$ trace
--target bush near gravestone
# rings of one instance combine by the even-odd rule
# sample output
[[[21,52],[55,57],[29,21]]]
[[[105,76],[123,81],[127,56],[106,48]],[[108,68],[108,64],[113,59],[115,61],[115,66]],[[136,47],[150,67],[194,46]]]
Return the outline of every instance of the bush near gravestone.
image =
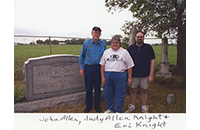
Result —
[[[164,78],[160,77],[155,77],[154,80],[156,83],[163,85],[165,84]]]
[[[176,78],[166,78],[160,77],[156,77],[155,76],[154,81],[159,84],[164,86],[165,87],[172,89],[180,89],[185,90],[186,89],[186,85],[184,85],[183,79],[179,78],[174,77]]]
[[[165,82],[169,84],[173,84],[175,80],[175,78],[168,78],[164,80],[166,81]]]
[[[22,87],[18,85],[14,85],[14,103],[18,101],[23,95],[24,97],[23,89],[19,88]]]
[[[17,80],[23,80],[23,76],[22,69],[16,68],[14,68],[14,78],[15,82]]]
[[[156,83],[163,85],[169,88],[171,88],[172,87],[175,80],[174,78],[167,78],[159,77],[155,77],[154,79]]]
[[[186,90],[186,85],[184,83],[183,79],[175,79],[175,80],[172,86],[175,88],[179,89]]]
[[[173,66],[173,68],[171,64],[170,67],[171,65],[170,70],[172,73],[173,71],[173,75],[183,76],[183,75],[180,69],[179,70],[177,66]]]
[[[179,88],[180,90],[181,86],[181,81],[177,79],[176,79],[173,84],[174,89],[175,88]]]

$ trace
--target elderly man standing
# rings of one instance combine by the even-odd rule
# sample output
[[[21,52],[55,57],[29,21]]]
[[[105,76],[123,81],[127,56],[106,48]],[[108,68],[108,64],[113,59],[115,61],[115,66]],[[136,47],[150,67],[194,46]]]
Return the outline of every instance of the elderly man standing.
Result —
[[[93,38],[85,41],[82,47],[82,50],[79,57],[80,73],[81,76],[85,78],[86,96],[86,108],[84,112],[87,113],[92,109],[93,103],[93,95],[92,93],[93,89],[94,86],[95,90],[95,101],[94,106],[95,104],[95,109],[97,112],[101,112],[102,111],[100,107],[101,95],[101,76],[100,69],[101,67],[99,63],[104,51],[105,51],[106,47],[106,46],[105,42],[98,38],[101,36],[101,30],[99,27],[95,26],[92,30],[91,34]]]
[[[129,104],[128,109],[125,113],[129,113],[133,111],[135,108],[135,102],[137,94],[138,86],[140,86],[141,96],[142,106],[141,108],[143,113],[148,113],[147,98],[147,90],[149,83],[153,82],[153,76],[155,64],[155,54],[153,49],[149,44],[145,44],[144,41],[144,33],[140,31],[138,32],[137,33],[135,38],[136,42],[136,43],[128,47],[128,51],[134,61],[135,65],[132,70],[132,81],[130,97],[131,104]]]

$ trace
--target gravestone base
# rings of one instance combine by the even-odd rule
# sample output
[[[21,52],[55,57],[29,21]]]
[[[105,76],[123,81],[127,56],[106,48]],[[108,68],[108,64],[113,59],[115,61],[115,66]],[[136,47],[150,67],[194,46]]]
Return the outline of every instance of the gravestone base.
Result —
[[[69,105],[73,105],[83,103],[85,103],[85,101],[86,91],[82,92],[71,94],[60,96],[53,97],[49,98],[43,99],[32,101],[27,102],[19,103],[14,104],[14,112],[16,113],[20,113],[27,112],[36,111],[44,109],[52,108],[57,107],[65,107]],[[103,89],[101,89],[101,96],[103,96]],[[94,96],[94,92],[93,90],[93,94]]]
[[[156,74],[157,77],[161,77],[170,78],[172,77],[172,73],[170,72],[169,71],[169,63],[167,62],[160,62],[159,69],[159,70]]]
[[[157,77],[161,77],[170,78],[172,77],[172,73],[171,72],[163,73],[158,71],[156,74]]]

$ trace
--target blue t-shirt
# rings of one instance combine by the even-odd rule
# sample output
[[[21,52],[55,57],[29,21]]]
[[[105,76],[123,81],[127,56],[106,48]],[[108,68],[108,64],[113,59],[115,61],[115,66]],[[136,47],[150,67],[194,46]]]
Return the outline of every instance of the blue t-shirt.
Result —
[[[106,46],[105,42],[100,39],[99,39],[97,43],[95,43],[93,39],[88,39],[90,40],[86,40],[83,45],[82,48],[82,50],[79,57],[79,63],[80,69],[83,69],[83,66],[84,64],[89,65],[98,65],[100,62],[100,60],[102,56],[104,51],[105,51],[106,47]]]
[[[145,43],[140,47],[135,44],[132,44],[132,45],[127,48],[129,49],[127,49],[131,56],[133,60],[135,65],[132,70],[133,71],[132,73],[132,77],[148,77],[150,73],[150,68],[151,62],[149,62],[153,59],[155,59],[155,54],[153,48],[149,44],[145,44]]]

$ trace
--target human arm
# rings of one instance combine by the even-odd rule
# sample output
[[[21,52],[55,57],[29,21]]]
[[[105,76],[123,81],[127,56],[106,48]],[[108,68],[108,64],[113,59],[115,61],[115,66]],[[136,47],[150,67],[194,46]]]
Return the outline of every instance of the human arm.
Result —
[[[148,80],[149,83],[153,82],[153,76],[155,65],[155,59],[153,59],[151,60],[150,69],[150,74]]]
[[[128,80],[127,85],[131,85],[132,81],[132,67],[134,67],[134,63],[129,51],[129,47],[128,50],[126,54],[127,54],[126,58],[127,56],[127,63],[126,63],[128,70]]]
[[[101,79],[104,86],[106,84],[105,73],[105,67],[106,61],[104,60],[106,53],[106,51],[104,51],[100,61],[101,68],[100,73],[101,71]]]
[[[101,65],[101,77],[103,85],[107,84],[106,83],[105,74],[105,65]]]
[[[83,78],[84,72],[84,71],[83,67],[86,53],[86,44],[85,46],[86,42],[84,42],[81,52],[79,58],[79,64],[80,70],[80,74]]]
[[[128,79],[127,84],[130,85],[131,85],[132,81],[132,68],[129,68],[128,71]]]

